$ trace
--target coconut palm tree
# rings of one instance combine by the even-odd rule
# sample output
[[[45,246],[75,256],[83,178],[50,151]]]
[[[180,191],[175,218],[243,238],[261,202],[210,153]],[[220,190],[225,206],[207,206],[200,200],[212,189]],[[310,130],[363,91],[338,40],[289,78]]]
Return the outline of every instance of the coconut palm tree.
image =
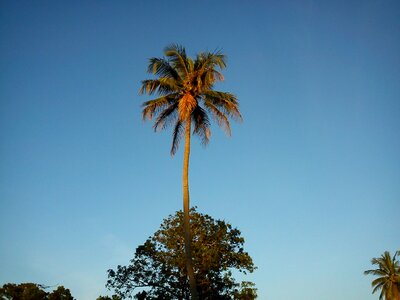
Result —
[[[372,281],[373,293],[381,289],[379,300],[400,300],[400,265],[398,260],[396,260],[396,256],[400,254],[400,251],[396,251],[396,252],[392,258],[388,251],[385,251],[381,257],[372,259],[370,263],[379,267],[376,269],[368,270],[363,273],[366,275],[371,274],[379,277]]]
[[[228,118],[231,117],[236,120],[242,120],[238,107],[238,100],[233,94],[214,90],[214,83],[225,80],[220,71],[226,67],[226,57],[219,51],[198,53],[194,59],[187,56],[185,48],[174,43],[164,49],[164,58],[150,58],[148,68],[148,72],[152,74],[157,78],[142,81],[140,94],[157,95],[156,99],[144,102],[142,114],[144,120],[151,120],[155,117],[153,128],[157,131],[164,129],[170,125],[174,126],[172,139],[171,156],[176,153],[181,137],[185,139],[183,166],[183,199],[184,221],[184,232],[186,264],[191,290],[192,298],[197,300],[196,283],[192,264],[189,210],[190,206],[188,176],[191,134],[198,135],[205,146],[208,142],[211,134],[209,113],[229,136],[231,132]]]

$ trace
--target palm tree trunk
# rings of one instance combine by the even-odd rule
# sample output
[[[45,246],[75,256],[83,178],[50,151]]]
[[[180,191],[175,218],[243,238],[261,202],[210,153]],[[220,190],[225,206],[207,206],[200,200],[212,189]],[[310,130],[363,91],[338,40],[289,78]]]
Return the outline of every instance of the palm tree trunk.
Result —
[[[190,203],[189,193],[188,176],[189,162],[190,148],[191,126],[191,121],[190,116],[186,122],[184,158],[183,167],[183,199],[184,221],[184,240],[185,246],[186,266],[189,279],[191,294],[193,300],[198,300],[198,296],[197,292],[196,283],[192,261],[191,246],[190,215],[189,217]]]
[[[400,294],[399,287],[400,287],[396,282],[394,283],[392,283],[392,290],[393,300],[400,300]]]

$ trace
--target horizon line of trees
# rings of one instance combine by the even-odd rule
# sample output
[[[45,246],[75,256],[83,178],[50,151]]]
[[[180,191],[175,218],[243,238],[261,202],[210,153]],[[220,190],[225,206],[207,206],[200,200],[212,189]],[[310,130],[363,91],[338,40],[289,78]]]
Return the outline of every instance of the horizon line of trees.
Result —
[[[155,251],[153,242],[160,243],[157,239],[163,236],[162,231],[157,231],[153,237],[153,241],[149,238],[146,243],[136,248],[135,258],[131,260],[131,265],[127,267],[118,266],[117,271],[109,270],[109,279],[106,285],[109,289],[114,288],[117,293],[111,296],[100,296],[95,300],[120,300],[128,298],[132,298],[132,294],[134,290],[133,286],[129,287],[127,284],[130,279],[133,282],[139,278],[145,278],[150,279],[148,287],[152,288],[151,283],[151,279],[154,274],[161,270],[155,269],[151,270],[152,265],[147,265],[140,261],[143,255],[156,263],[159,252]],[[377,268],[364,271],[364,275],[371,275],[378,276],[370,283],[373,289],[372,293],[380,291],[379,300],[400,300],[400,264],[397,258],[400,254],[400,249],[392,256],[389,251],[385,251],[380,257],[374,258],[370,262]],[[0,289],[0,300],[76,300],[71,294],[70,290],[61,285],[52,291],[46,291],[52,287],[34,283],[6,283]],[[217,299],[255,299],[257,295],[253,284],[248,282],[242,282],[242,298],[238,298],[238,294],[228,295],[224,298]],[[135,295],[135,299],[141,300],[150,299],[176,299],[167,294],[152,294],[142,290]],[[170,216],[164,220],[164,225],[175,218]],[[182,254],[181,255],[180,261],[181,271],[184,264]],[[186,281],[186,295],[189,293],[188,288],[188,284]],[[173,233],[174,238],[179,238],[179,234]],[[170,225],[162,228],[171,230]],[[116,275],[122,275],[127,277],[119,277]],[[179,218],[179,213],[174,216]],[[146,250],[146,245],[151,247]],[[143,277],[143,272],[148,275]],[[172,231],[177,230],[175,226]],[[148,267],[151,269],[140,269]],[[176,298],[179,299],[189,299],[187,298]],[[167,272],[164,268],[163,272]]]

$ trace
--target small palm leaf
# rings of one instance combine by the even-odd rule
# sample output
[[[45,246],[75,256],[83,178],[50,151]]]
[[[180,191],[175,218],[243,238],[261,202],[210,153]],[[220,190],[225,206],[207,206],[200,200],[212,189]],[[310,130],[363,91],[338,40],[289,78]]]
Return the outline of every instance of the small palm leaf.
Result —
[[[143,120],[147,119],[151,120],[155,114],[157,114],[173,103],[176,102],[176,95],[171,94],[173,95],[164,96],[159,98],[144,102],[143,105],[144,108],[142,112],[142,116]]]
[[[192,117],[193,122],[195,126],[194,127],[193,133],[197,135],[201,138],[202,142],[203,145],[207,145],[209,141],[211,134],[210,126],[210,122],[206,113],[200,106],[197,106],[193,112]]]
[[[221,125],[227,135],[230,136],[231,134],[231,130],[229,121],[225,114],[220,111],[216,106],[211,103],[206,102],[205,105],[206,109],[212,114],[214,118],[217,122],[220,127]]]
[[[153,126],[154,130],[156,131],[164,129],[170,125],[176,118],[178,103],[174,103],[160,113],[155,122]]]
[[[172,143],[171,152],[170,150],[172,156],[175,155],[175,154],[177,150],[181,139],[183,134],[183,127],[184,123],[178,120],[175,125],[173,133],[173,139]]]
[[[176,44],[172,44],[168,46],[167,46],[164,51],[165,55],[168,57],[170,61],[172,66],[179,72],[176,73],[180,74],[181,79],[182,78],[186,78],[189,73],[189,65],[185,49],[181,46]]]
[[[169,61],[163,58],[150,58],[149,62],[148,71],[148,72],[161,77],[170,78],[177,80],[179,80],[179,76],[175,69],[172,67]]]

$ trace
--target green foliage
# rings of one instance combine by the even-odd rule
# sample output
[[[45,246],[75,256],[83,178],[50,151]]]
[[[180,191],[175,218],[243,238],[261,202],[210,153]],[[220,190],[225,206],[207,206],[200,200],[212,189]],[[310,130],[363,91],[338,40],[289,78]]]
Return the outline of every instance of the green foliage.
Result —
[[[251,282],[246,281],[241,283],[241,288],[235,291],[234,294],[234,299],[241,300],[252,300],[257,298],[256,290],[255,288],[255,284]]]
[[[183,231],[183,213],[179,211],[165,219],[156,233],[136,249],[135,255],[128,266],[118,266],[116,270],[108,270],[108,280],[106,286],[110,289],[114,289],[115,293],[123,298],[134,296],[137,299],[190,299],[190,291],[185,262]],[[250,300],[256,298],[256,290],[252,282],[236,282],[232,274],[233,269],[243,273],[253,272],[255,267],[251,258],[243,249],[244,241],[239,230],[222,220],[216,220],[208,215],[198,213],[195,209],[191,209],[190,214],[193,239],[192,245],[193,261],[199,299],[233,299]]]
[[[397,255],[400,255],[400,251],[396,251],[393,258],[387,250],[381,257],[372,259],[371,262],[373,265],[377,265],[378,268],[365,271],[364,274],[367,275],[371,274],[379,277],[372,281],[372,285],[373,289],[372,293],[381,290],[379,300],[400,300],[400,266],[399,262],[396,258]]]
[[[31,283],[23,283],[18,285],[13,283],[9,283],[4,285],[0,289],[0,293],[1,299],[14,300],[20,299],[23,300],[37,300],[46,299],[47,293],[42,290],[43,286],[37,284]]]
[[[45,291],[48,287],[41,285],[33,283],[25,283],[17,284],[9,283],[4,285],[0,290],[0,299],[3,300],[74,300],[69,290],[64,288],[63,286],[59,286],[57,289],[50,293]]]
[[[211,135],[209,115],[213,117],[219,126],[223,128],[228,135],[231,133],[229,117],[238,120],[242,119],[237,98],[232,93],[215,91],[214,86],[216,82],[225,80],[220,70],[226,67],[226,57],[220,51],[210,52],[201,52],[193,59],[187,55],[184,47],[173,44],[164,49],[165,58],[150,58],[148,68],[148,72],[154,75],[156,79],[143,80],[140,93],[150,95],[157,94],[157,98],[144,102],[142,114],[143,119],[151,120],[156,117],[153,127],[157,131],[174,124],[171,154],[175,154],[184,131],[185,124],[189,122],[193,124],[193,134],[199,136],[203,144],[207,144]]]
[[[48,300],[73,300],[73,298],[69,290],[70,289],[66,289],[62,286],[59,286],[58,288],[48,295]]]
[[[113,297],[107,296],[100,296],[95,300],[121,300],[121,298],[119,296],[115,295],[111,296]]]

